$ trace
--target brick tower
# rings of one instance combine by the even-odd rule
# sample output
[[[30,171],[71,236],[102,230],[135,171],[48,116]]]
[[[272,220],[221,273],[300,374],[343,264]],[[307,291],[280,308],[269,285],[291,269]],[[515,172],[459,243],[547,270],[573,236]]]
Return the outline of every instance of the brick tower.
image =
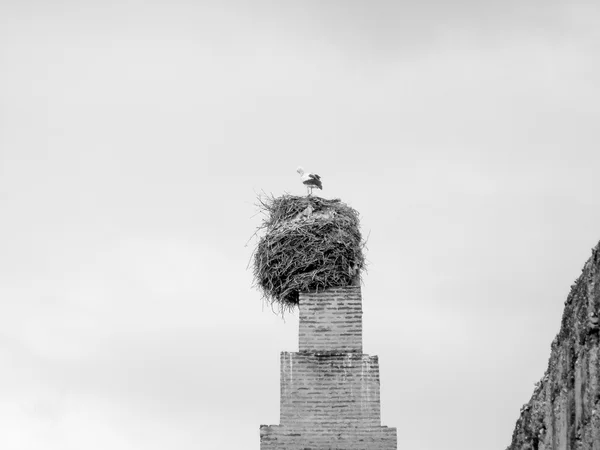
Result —
[[[260,450],[397,450],[397,429],[381,426],[380,411],[380,383],[378,357],[362,354],[362,301],[360,285],[341,288],[333,288],[317,293],[300,293],[299,352],[281,352],[281,374],[280,425],[260,425]]]

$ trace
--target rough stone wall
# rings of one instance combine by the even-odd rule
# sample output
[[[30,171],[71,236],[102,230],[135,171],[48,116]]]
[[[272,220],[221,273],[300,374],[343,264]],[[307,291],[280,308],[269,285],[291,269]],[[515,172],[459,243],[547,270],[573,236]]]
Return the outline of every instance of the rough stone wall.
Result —
[[[592,252],[591,258],[586,262],[581,275],[572,287],[565,304],[560,331],[552,343],[548,367],[544,376],[536,386],[530,401],[523,406],[513,434],[512,442],[507,450],[600,450],[600,366],[599,362],[600,268],[600,243]]]
[[[397,429],[381,426],[380,409],[380,382],[378,357],[362,354],[362,303],[360,287],[354,286],[300,295],[299,352],[281,352],[281,368],[280,425],[262,425],[260,429],[261,450],[397,450]]]

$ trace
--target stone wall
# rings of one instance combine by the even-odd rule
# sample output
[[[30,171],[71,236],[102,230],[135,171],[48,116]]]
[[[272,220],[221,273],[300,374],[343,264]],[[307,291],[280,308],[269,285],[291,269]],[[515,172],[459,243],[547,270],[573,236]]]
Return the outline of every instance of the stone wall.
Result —
[[[600,266],[600,244],[592,251],[592,257],[586,262],[581,275],[572,287],[565,304],[560,331],[552,343],[548,367],[542,379],[537,384],[530,401],[524,405],[514,431],[512,441],[507,450],[600,450],[600,367],[599,362]]]
[[[396,428],[381,427],[380,408],[380,382],[378,357],[362,354],[362,300],[360,287],[355,286],[300,295],[299,352],[281,352],[281,376],[280,425],[260,426],[261,450],[323,450],[327,449],[352,450],[397,450]]]

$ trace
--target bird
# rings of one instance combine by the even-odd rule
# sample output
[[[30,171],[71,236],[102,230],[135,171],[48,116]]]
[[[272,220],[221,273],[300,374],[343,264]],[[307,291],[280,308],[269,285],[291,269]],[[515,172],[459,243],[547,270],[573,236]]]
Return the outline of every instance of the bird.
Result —
[[[307,188],[308,195],[311,195],[314,188],[322,189],[322,185],[321,178],[319,175],[311,173],[305,173],[303,167],[297,167],[297,171],[300,175],[303,183]]]

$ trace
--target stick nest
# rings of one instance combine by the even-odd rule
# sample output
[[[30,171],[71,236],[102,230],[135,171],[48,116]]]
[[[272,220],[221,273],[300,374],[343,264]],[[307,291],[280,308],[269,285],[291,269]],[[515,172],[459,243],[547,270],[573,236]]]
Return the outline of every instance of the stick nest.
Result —
[[[276,303],[283,309],[292,309],[298,304],[300,292],[318,291],[331,287],[342,287],[360,283],[360,273],[365,263],[363,252],[364,243],[359,229],[358,212],[337,199],[329,200],[312,196],[302,197],[285,195],[280,197],[260,197],[258,206],[265,217],[258,231],[265,230],[265,234],[260,239],[253,258],[253,270],[255,283],[262,292],[265,299],[272,305]]]

